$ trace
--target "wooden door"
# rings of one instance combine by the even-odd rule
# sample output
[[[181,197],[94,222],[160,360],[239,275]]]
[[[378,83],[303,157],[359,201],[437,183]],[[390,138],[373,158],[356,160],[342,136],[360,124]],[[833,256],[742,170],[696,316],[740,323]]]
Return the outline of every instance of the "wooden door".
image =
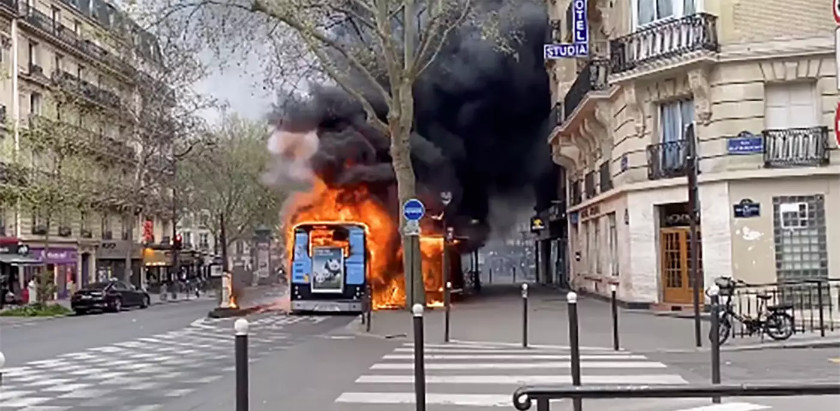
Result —
[[[678,227],[680,228],[664,228],[660,230],[660,246],[663,299],[665,303],[686,304],[693,302],[689,278],[690,270],[689,271],[688,228]]]

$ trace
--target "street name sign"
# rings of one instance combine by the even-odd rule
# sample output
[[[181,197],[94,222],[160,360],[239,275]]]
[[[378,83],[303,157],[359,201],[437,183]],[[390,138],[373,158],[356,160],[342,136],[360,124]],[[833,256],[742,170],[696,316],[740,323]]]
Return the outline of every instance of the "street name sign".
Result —
[[[424,216],[425,212],[425,208],[423,204],[420,200],[416,199],[409,199],[404,203],[403,208],[403,214],[406,220],[411,221],[418,221]]]
[[[585,57],[589,55],[589,42],[587,14],[587,0],[573,0],[572,7],[572,43],[548,44],[544,44],[544,58],[548,60]]]

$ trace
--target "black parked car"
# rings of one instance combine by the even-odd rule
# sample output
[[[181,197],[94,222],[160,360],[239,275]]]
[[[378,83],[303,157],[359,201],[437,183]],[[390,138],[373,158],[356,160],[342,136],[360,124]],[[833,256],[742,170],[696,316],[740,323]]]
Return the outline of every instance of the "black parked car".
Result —
[[[113,281],[92,283],[78,291],[71,297],[71,307],[78,314],[83,314],[89,311],[98,310],[102,311],[106,310],[114,312],[119,312],[125,307],[136,307],[145,308],[150,305],[150,297],[148,293],[122,281],[112,280]]]

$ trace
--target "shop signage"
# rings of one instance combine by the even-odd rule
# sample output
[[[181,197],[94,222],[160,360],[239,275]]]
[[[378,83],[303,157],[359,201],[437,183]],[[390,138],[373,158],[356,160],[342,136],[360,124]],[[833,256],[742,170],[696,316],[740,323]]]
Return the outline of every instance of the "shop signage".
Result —
[[[50,247],[47,252],[42,248],[31,248],[31,252],[42,261],[49,264],[77,264],[78,252],[75,248],[65,248],[55,247],[57,248]]]
[[[29,247],[24,244],[0,244],[0,254],[10,254],[27,255],[29,252]]]
[[[531,232],[538,232],[546,228],[544,220],[540,217],[536,216],[531,218]]]
[[[755,203],[749,199],[743,199],[737,204],[733,205],[734,217],[739,218],[743,218],[760,217],[760,203]]]
[[[574,58],[585,57],[589,55],[589,42],[587,12],[587,0],[573,0],[571,5],[572,9],[572,31],[573,43],[549,44],[544,44],[544,59],[549,60],[567,58]]]
[[[132,244],[130,241],[124,240],[122,241],[104,241],[100,243],[96,255],[97,259],[124,259],[127,253],[131,250],[133,260],[141,258],[141,250],[138,244]]]
[[[754,135],[747,131],[743,131],[736,137],[732,137],[727,140],[727,150],[729,154],[738,155],[764,153],[764,144],[763,137]]]

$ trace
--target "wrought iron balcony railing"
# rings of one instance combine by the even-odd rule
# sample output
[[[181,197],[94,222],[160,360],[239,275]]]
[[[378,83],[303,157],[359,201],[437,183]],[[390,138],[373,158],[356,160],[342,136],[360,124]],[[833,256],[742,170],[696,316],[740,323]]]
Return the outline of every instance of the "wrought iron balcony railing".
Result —
[[[98,104],[114,108],[119,108],[121,101],[119,97],[113,92],[103,89],[62,70],[58,70],[53,73],[53,79],[58,85],[91,101]]]
[[[136,73],[136,69],[131,65],[127,63],[120,57],[112,53],[90,41],[82,38],[78,33],[57,21],[54,20],[44,13],[25,3],[21,3],[19,9],[25,20],[32,25],[54,36],[92,58],[97,59],[123,73],[132,76]]]
[[[828,164],[830,153],[828,149],[828,127],[819,126],[808,128],[797,128],[770,130],[763,130],[764,146],[764,161],[766,167],[781,167],[814,166]]]
[[[609,65],[609,61],[605,59],[596,58],[587,62],[566,94],[563,101],[563,109],[565,116],[564,121],[581,103],[588,93],[595,91],[604,90],[608,87]]]
[[[648,179],[653,180],[686,176],[688,169],[687,157],[689,148],[687,140],[678,140],[657,144],[649,145],[646,150],[648,165]]]
[[[705,13],[690,15],[678,19],[656,22],[633,33],[610,41],[611,66],[613,75],[635,69],[639,65],[659,59],[675,57],[688,53],[703,50],[714,52],[718,51],[719,47],[716,29],[716,17]]]

